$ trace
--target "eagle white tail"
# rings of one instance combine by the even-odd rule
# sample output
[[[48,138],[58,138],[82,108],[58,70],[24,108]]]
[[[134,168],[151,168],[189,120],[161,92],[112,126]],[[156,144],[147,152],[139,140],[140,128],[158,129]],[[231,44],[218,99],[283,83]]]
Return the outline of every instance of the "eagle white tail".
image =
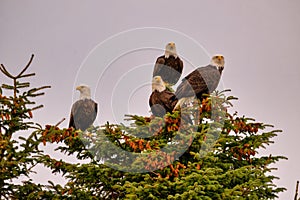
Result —
[[[194,97],[184,97],[180,99],[179,99],[173,110],[175,111],[176,110],[181,110],[179,109],[183,107],[183,104],[190,104],[194,102],[195,102],[196,98]]]
[[[182,106],[187,100],[187,98],[183,98],[179,99],[173,110],[180,110],[180,109]]]

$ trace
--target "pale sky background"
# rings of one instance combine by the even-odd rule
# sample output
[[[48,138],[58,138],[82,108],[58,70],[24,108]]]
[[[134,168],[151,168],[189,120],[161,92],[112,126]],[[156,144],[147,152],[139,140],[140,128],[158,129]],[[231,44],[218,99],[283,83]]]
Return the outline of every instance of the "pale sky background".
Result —
[[[296,180],[300,180],[299,135],[300,96],[299,92],[300,80],[299,58],[300,48],[300,0],[262,0],[242,1],[238,0],[172,1],[140,1],[136,0],[116,1],[79,1],[35,1],[31,0],[23,1],[0,0],[0,25],[1,29],[0,46],[0,62],[7,66],[8,70],[16,74],[28,61],[32,52],[36,55],[29,72],[36,72],[37,76],[30,80],[33,86],[51,85],[45,96],[36,100],[46,107],[34,113],[34,119],[43,125],[56,123],[64,117],[68,118],[60,127],[67,127],[71,104],[79,95],[73,90],[77,83],[92,83],[93,96],[99,104],[99,116],[97,121],[101,124],[107,121],[121,122],[120,114],[133,113],[148,114],[148,98],[150,94],[149,83],[151,79],[153,64],[162,51],[166,43],[172,41],[176,43],[178,52],[184,60],[186,65],[184,75],[188,74],[193,67],[204,65],[209,62],[208,54],[222,53],[225,57],[226,63],[222,79],[222,87],[232,89],[231,95],[239,96],[239,101],[235,102],[234,108],[239,114],[254,118],[259,121],[275,125],[275,129],[282,129],[283,133],[274,139],[276,143],[268,147],[264,154],[281,155],[287,156],[290,160],[277,163],[278,170],[272,173],[281,178],[275,184],[288,188],[287,192],[280,194],[280,199],[292,199],[295,191]],[[78,72],[88,69],[87,64],[93,55],[98,58],[92,62],[98,64],[97,73],[92,73],[97,79],[83,75],[76,78]],[[97,45],[99,50],[97,54],[90,53]],[[120,96],[125,99],[124,105],[120,103]],[[47,179],[47,175],[40,174],[39,178]],[[7,81],[1,74],[1,82]],[[126,88],[132,91],[127,96]],[[136,83],[143,84],[133,88]],[[104,58],[107,62],[99,63]],[[158,27],[158,29],[143,27]]]

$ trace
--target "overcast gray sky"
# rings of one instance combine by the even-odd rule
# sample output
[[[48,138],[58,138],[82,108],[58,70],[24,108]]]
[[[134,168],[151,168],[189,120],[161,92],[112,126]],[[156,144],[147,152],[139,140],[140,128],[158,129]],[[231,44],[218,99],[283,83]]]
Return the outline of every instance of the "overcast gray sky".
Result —
[[[36,1],[30,0],[24,1],[0,0],[0,25],[1,29],[0,46],[0,62],[6,65],[11,72],[17,73],[27,62],[31,54],[35,53],[35,59],[29,71],[38,73],[32,81],[33,86],[51,85],[45,96],[38,99],[46,107],[35,113],[35,120],[43,124],[54,124],[64,117],[68,118],[61,126],[67,126],[71,104],[78,96],[74,89],[75,84],[90,80],[77,74],[82,71],[98,49],[103,55],[99,60],[113,58],[112,63],[101,63],[95,74],[98,78],[92,89],[99,104],[99,123],[107,121],[121,121],[119,114],[125,112],[147,114],[149,109],[147,99],[150,94],[149,83],[155,58],[163,53],[162,49],[168,41],[174,41],[177,45],[178,54],[183,57],[186,64],[184,75],[188,73],[193,65],[204,65],[209,62],[208,56],[219,52],[225,56],[226,64],[222,80],[223,87],[232,89],[231,94],[240,98],[234,105],[234,109],[241,115],[245,115],[273,125],[284,132],[275,139],[275,144],[269,147],[263,153],[288,156],[289,160],[277,163],[278,171],[272,172],[281,178],[275,184],[286,187],[288,191],[280,195],[280,199],[292,199],[295,189],[296,180],[300,178],[299,168],[300,160],[298,153],[299,135],[300,96],[299,92],[300,80],[300,68],[298,60],[300,49],[300,0],[262,0],[242,1],[238,0],[174,1],[141,1],[135,0],[115,1],[83,1]],[[125,84],[137,82],[145,84],[137,88],[132,84],[128,89],[135,89],[125,99],[125,107],[121,106],[118,100],[123,93]],[[133,29],[144,30],[145,32],[134,31],[127,35],[128,31]],[[158,27],[159,29],[150,28],[146,29],[143,27]],[[1,82],[6,80],[1,74]],[[122,38],[125,34],[128,38]],[[134,43],[134,37],[138,42]]]

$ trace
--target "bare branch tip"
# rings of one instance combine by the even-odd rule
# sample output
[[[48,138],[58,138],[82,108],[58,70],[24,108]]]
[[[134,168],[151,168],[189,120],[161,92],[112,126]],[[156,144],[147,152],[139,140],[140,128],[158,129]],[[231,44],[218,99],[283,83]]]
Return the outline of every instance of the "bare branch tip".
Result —
[[[34,56],[34,54],[32,54],[30,59],[26,66],[24,68],[18,75],[17,77],[23,76],[22,75],[28,68],[31,64],[33,60]]]
[[[58,122],[55,126],[56,127],[60,125],[63,121],[65,121],[66,118],[64,118]]]

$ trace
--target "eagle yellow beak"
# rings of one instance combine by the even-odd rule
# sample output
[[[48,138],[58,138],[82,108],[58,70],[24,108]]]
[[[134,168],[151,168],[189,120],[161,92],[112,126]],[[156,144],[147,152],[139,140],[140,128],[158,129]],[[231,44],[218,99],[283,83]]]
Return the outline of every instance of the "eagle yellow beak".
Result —
[[[224,60],[224,56],[219,54],[218,54],[213,57],[219,61]]]
[[[166,48],[170,47],[168,48],[174,48],[175,47],[175,43],[173,42],[169,42],[166,46]]]
[[[76,90],[80,90],[81,86],[77,86],[76,89]]]
[[[156,77],[156,80],[159,81],[161,80],[161,77]]]

